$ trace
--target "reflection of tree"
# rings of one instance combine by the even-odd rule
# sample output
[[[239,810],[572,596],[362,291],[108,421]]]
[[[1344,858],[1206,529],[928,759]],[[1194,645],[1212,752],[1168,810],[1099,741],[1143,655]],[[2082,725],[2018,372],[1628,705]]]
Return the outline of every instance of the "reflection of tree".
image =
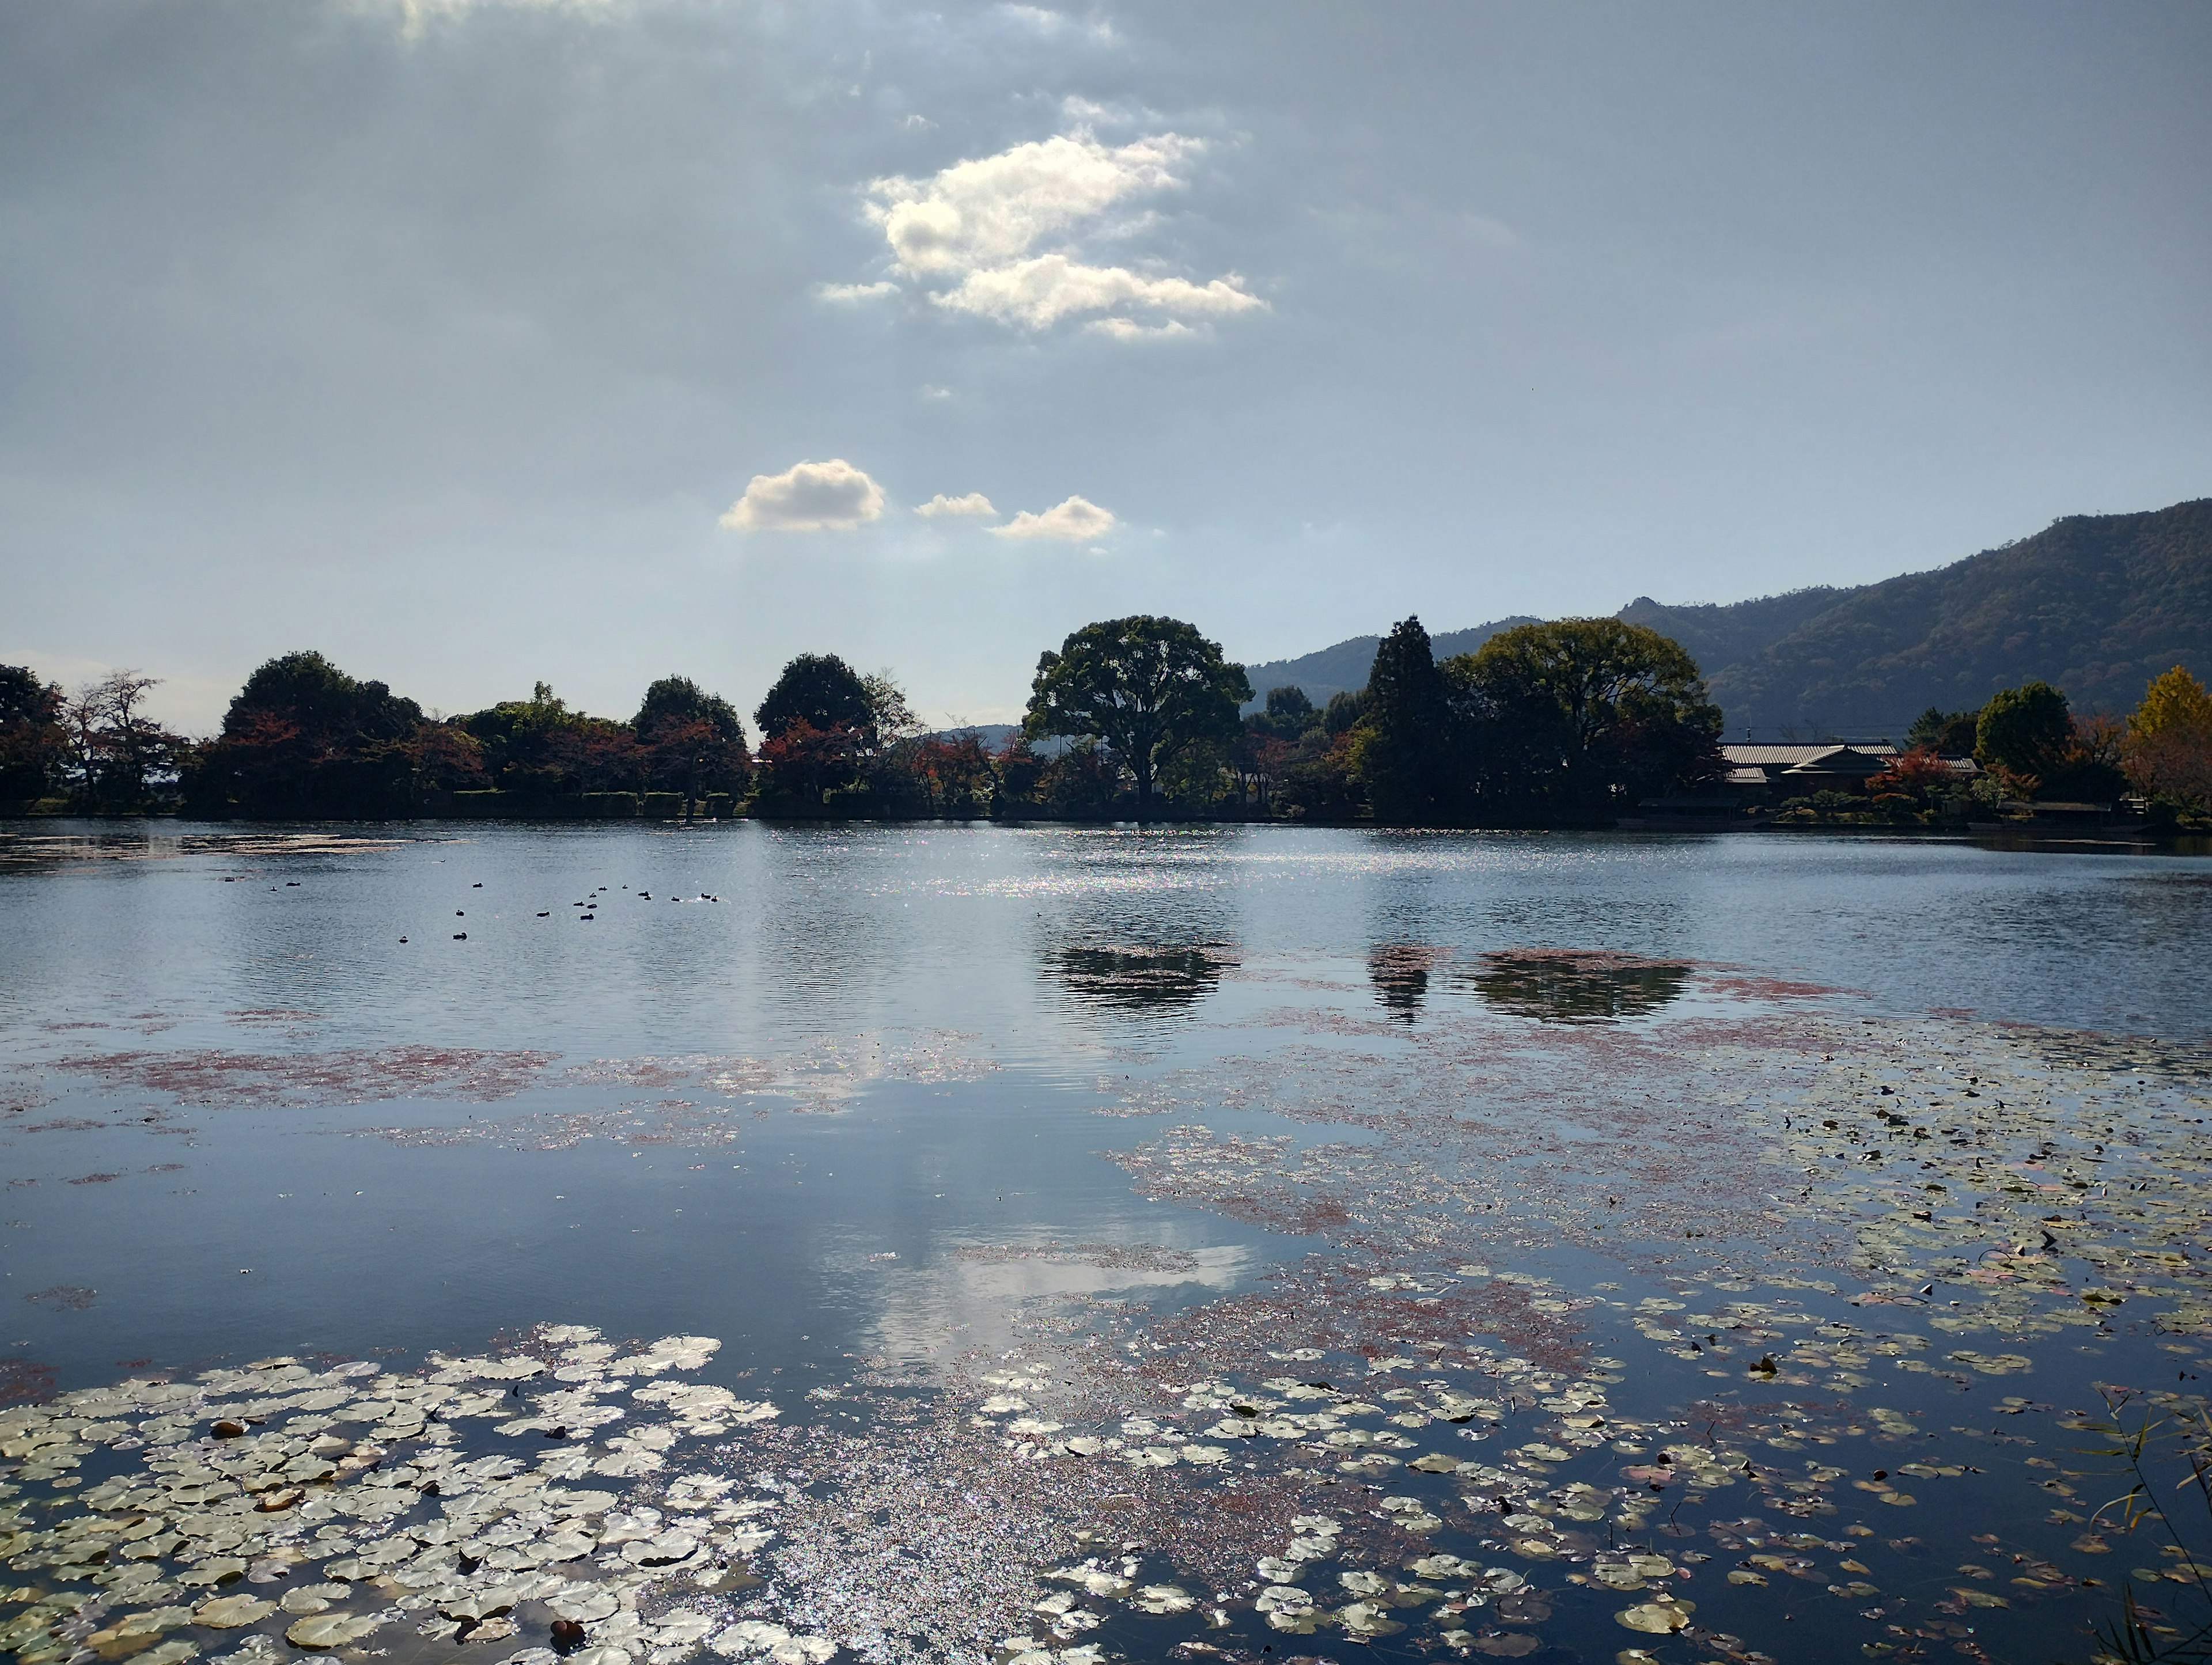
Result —
[[[1107,1009],[1134,1012],[1187,1008],[1196,1005],[1213,989],[1224,971],[1237,963],[1233,954],[1213,944],[1176,945],[1092,945],[1064,947],[1048,961],[1048,969],[1077,997]]]
[[[1680,997],[1688,980],[1688,968],[1613,953],[1573,951],[1521,950],[1486,954],[1483,967],[1470,977],[1471,987],[1486,1003],[1502,1012],[1547,1022],[1575,1024],[1607,1023],[1653,1012]]]
[[[1393,1018],[1410,1023],[1415,1019],[1427,996],[1431,975],[1438,957],[1434,949],[1412,944],[1387,944],[1376,947],[1369,956],[1368,967],[1377,1000]]]

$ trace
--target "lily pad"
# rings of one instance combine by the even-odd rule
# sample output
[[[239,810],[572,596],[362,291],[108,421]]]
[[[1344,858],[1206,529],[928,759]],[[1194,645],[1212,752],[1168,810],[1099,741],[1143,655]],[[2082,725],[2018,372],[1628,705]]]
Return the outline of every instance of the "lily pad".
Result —
[[[253,1623],[277,1610],[275,1604],[250,1595],[237,1595],[216,1598],[203,1603],[193,1612],[193,1622],[202,1626],[222,1629],[240,1628]]]
[[[1618,1623],[1632,1630],[1651,1634],[1670,1634],[1687,1627],[1693,1608],[1692,1604],[1656,1601],[1636,1605],[1614,1614]]]
[[[322,1650],[342,1646],[370,1635],[385,1622],[376,1614],[318,1613],[298,1619],[285,1632],[286,1638],[296,1646],[313,1650]]]

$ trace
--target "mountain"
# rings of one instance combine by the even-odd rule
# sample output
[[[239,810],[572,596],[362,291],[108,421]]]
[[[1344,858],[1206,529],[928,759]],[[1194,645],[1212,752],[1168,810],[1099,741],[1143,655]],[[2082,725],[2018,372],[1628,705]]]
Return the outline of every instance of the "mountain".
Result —
[[[2212,681],[2212,498],[2137,514],[2063,517],[2039,533],[1938,568],[1853,588],[1812,588],[1735,604],[1669,606],[1640,596],[1618,615],[1674,637],[1697,659],[1725,714],[1729,738],[1899,738],[1924,708],[1975,709],[1997,689],[2040,678],[2066,690],[2076,712],[2130,710],[2151,679],[2177,663]],[[1299,659],[1247,668],[1256,692],[1291,681],[1320,703],[1337,688],[1362,686],[1378,638],[1366,635]],[[1435,637],[1437,656],[1468,651],[1520,618]]]
[[[1747,660],[1834,606],[1861,592],[1856,589],[1813,587],[1731,605],[1666,605],[1640,596],[1616,616],[1627,623],[1649,626],[1678,642],[1711,676],[1716,669]]]
[[[1335,692],[1364,688],[1381,637],[1363,635],[1298,658],[1244,666],[1256,698],[1245,710],[1263,709],[1266,694],[1276,686],[1299,686],[1316,706],[1324,706]],[[1540,622],[1529,616],[1517,616],[1432,637],[1432,653],[1438,660],[1474,651],[1494,635],[1520,624]]]
[[[2076,711],[2123,713],[2136,705],[2150,679],[2179,663],[2202,678],[2212,674],[2212,498],[2137,514],[2063,517],[2039,534],[1927,573],[1907,574],[1850,592],[1749,655],[1707,667],[1709,685],[1727,712],[1729,732],[1793,727],[1805,732],[1899,735],[1919,710],[1978,708],[1997,689],[2040,678],[2066,690]]]

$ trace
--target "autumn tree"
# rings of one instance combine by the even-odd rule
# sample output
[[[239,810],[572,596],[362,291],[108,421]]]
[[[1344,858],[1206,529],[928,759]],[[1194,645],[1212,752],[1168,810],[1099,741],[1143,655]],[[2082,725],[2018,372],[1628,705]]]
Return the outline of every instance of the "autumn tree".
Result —
[[[462,728],[428,719],[416,701],[395,695],[382,681],[355,679],[317,651],[283,654],[258,666],[230,704],[217,739],[202,749],[184,777],[187,804],[198,813],[289,816],[405,813],[416,807],[422,791],[474,786],[484,780],[482,743]]]
[[[1103,743],[1134,777],[1138,817],[1151,817],[1160,770],[1188,749],[1212,741],[1231,742],[1238,734],[1238,708],[1253,696],[1243,667],[1225,662],[1219,647],[1182,621],[1152,616],[1134,616],[1089,624],[1066,637],[1060,652],[1042,654],[1023,728],[1031,738],[1052,736]]]
[[[161,680],[131,671],[117,671],[82,687],[62,702],[58,720],[64,733],[64,768],[73,784],[72,794],[85,808],[135,810],[150,807],[157,795],[165,795],[192,755],[191,743],[149,718],[145,708],[146,697]]]
[[[2177,665],[2149,684],[2142,702],[2128,719],[2121,752],[2129,779],[2146,797],[2203,812],[2212,809],[2212,694],[2182,666]]]
[[[630,726],[643,753],[648,783],[659,789],[679,791],[692,798],[711,791],[742,793],[749,784],[751,762],[742,719],[727,700],[707,692],[689,678],[672,676],[655,681],[647,690]]]

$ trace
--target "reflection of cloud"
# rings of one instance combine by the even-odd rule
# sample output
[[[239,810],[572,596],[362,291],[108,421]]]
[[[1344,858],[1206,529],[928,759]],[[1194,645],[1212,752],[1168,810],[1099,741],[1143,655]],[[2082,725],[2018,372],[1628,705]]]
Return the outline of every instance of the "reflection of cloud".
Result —
[[[854,1276],[878,1278],[882,1303],[870,1347],[896,1360],[925,1361],[981,1346],[1000,1349],[1012,1339],[1017,1310],[1024,1303],[1045,1297],[1195,1285],[1224,1293],[1238,1285],[1246,1275],[1253,1251],[1240,1245],[1194,1248],[1187,1252],[1194,1265],[1187,1268],[1115,1267],[1075,1259],[1041,1258],[973,1260],[951,1256],[930,1265],[908,1267],[898,1262],[881,1262]]]
[[[1106,239],[1133,228],[1103,218],[1133,197],[1182,187],[1183,163],[1202,148],[1201,142],[1166,132],[1114,147],[1079,131],[1016,146],[996,155],[959,161],[925,180],[891,176],[871,183],[867,217],[882,229],[900,275],[929,287],[936,304],[1016,327],[1038,331],[1069,318],[1091,313],[1115,337],[1188,331],[1188,324],[1266,307],[1234,273],[1201,283],[1085,258],[1084,235]]]
[[[1468,981],[1475,994],[1492,1007],[1513,1015],[1564,1024],[1602,1024],[1648,1014],[1680,999],[1688,982],[1688,967],[1610,952],[1533,949],[1490,953]]]
[[[720,520],[723,526],[737,530],[797,532],[852,529],[880,517],[884,501],[884,491],[868,475],[840,458],[821,463],[800,462],[781,474],[753,476],[742,496]]]
[[[1042,513],[1022,510],[1008,524],[989,529],[993,536],[1020,539],[1040,538],[1068,541],[1081,541],[1107,535],[1119,524],[1114,513],[1079,495],[1072,495]]]

